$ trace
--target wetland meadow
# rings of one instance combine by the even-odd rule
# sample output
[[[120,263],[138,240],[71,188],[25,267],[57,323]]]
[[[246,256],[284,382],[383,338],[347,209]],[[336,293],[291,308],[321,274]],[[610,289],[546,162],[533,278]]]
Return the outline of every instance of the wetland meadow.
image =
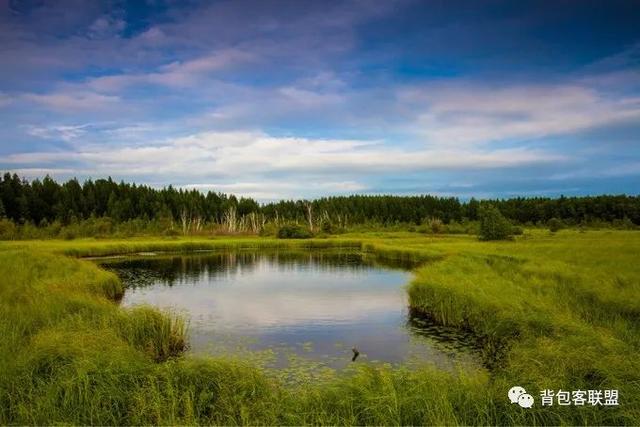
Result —
[[[527,230],[513,240],[484,242],[468,235],[430,235],[408,232],[360,232],[315,239],[287,240],[264,237],[155,238],[7,241],[0,243],[1,310],[0,379],[0,424],[224,424],[418,425],[423,424],[638,424],[639,414],[640,278],[640,232],[628,231]],[[618,389],[618,406],[534,406],[526,410],[509,402],[507,391],[516,384],[523,387],[539,401],[541,390]],[[359,346],[360,357],[351,363],[351,346]]]

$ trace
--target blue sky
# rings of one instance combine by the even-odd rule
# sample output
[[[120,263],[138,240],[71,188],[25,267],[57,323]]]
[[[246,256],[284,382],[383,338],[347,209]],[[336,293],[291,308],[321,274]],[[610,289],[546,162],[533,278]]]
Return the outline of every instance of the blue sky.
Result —
[[[113,2],[0,0],[0,168],[32,178],[50,175],[58,179],[111,177],[160,187],[167,185],[237,193],[264,200],[356,193],[434,194],[470,197],[550,196],[613,193],[639,194],[640,170],[640,4],[636,1],[334,1],[151,1]]]

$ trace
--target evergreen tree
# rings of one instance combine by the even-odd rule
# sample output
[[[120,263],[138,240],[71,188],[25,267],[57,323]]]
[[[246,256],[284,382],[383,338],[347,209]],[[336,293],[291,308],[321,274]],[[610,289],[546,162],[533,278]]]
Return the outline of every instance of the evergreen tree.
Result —
[[[159,190],[142,185],[115,182],[111,178],[85,181],[82,185],[76,178],[60,184],[49,177],[29,182],[14,174],[5,173],[0,179],[0,201],[5,217],[15,222],[51,223],[57,220],[68,222],[73,218],[78,220],[111,216],[116,223],[138,218],[153,220],[162,218],[168,224],[179,219],[185,211],[193,220],[222,223],[226,213],[233,208],[239,217],[254,213],[262,213],[266,219],[290,222],[306,222],[310,208],[314,219],[319,222],[327,218],[338,227],[353,224],[420,224],[434,217],[447,224],[453,221],[478,220],[485,204],[490,203],[508,220],[521,224],[547,224],[552,217],[568,225],[584,224],[593,221],[602,221],[640,225],[640,196],[608,195],[584,197],[536,198],[516,198],[505,200],[478,201],[474,199],[462,203],[458,198],[429,196],[358,195],[320,198],[312,201],[284,200],[262,205],[253,199],[209,191],[205,194],[195,190],[178,190],[171,186]]]

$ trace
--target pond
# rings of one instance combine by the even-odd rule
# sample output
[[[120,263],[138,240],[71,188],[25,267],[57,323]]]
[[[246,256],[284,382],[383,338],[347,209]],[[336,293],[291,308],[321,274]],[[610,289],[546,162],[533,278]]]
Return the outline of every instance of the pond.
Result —
[[[204,354],[244,355],[265,351],[271,355],[271,366],[286,367],[294,358],[312,361],[331,368],[343,368],[352,363],[354,346],[360,353],[355,363],[382,362],[399,363],[430,362],[442,369],[454,369],[461,364],[478,364],[472,348],[472,338],[456,331],[436,326],[409,314],[405,285],[412,279],[407,265],[383,263],[368,255],[353,251],[319,250],[277,251],[217,251],[192,254],[166,254],[104,259],[100,261],[103,266],[116,272],[127,287],[121,303],[125,307],[148,304],[183,313],[189,320],[189,351]]]

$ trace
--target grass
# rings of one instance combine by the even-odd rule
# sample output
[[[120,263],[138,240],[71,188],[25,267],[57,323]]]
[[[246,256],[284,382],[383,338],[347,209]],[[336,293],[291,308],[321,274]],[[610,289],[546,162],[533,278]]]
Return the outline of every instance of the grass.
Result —
[[[320,424],[324,425],[503,424],[640,425],[640,233],[628,231],[550,232],[529,230],[512,242],[480,242],[469,236],[426,236],[413,233],[363,233],[313,240],[287,241],[266,238],[156,239],[0,242],[0,424]],[[121,309],[114,303],[124,292],[118,278],[80,257],[147,251],[189,251],[216,248],[355,247],[367,253],[392,260],[421,262],[407,290],[412,308],[444,324],[473,331],[482,346],[484,357],[491,370],[466,370],[455,375],[426,366],[413,369],[362,365],[322,381],[298,385],[286,384],[247,361],[185,356],[186,326],[179,316],[149,308]],[[528,411],[509,404],[505,394],[512,385],[521,385],[536,397],[540,390],[619,389],[620,407],[535,406]]]

